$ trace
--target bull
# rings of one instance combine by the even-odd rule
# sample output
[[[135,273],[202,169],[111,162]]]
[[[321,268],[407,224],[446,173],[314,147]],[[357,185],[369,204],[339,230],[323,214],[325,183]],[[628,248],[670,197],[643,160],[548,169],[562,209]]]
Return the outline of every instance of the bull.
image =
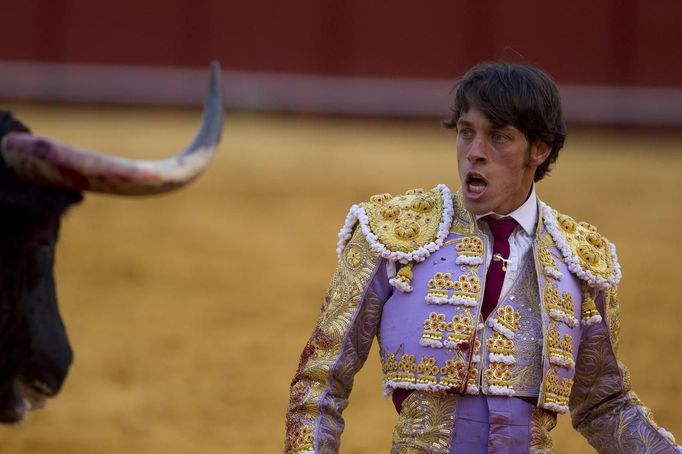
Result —
[[[14,423],[20,421],[27,410],[40,408],[61,389],[73,359],[73,353],[64,324],[59,312],[53,270],[55,248],[58,238],[61,218],[69,208],[81,202],[84,190],[127,196],[165,193],[188,184],[206,169],[219,143],[222,129],[222,93],[219,65],[215,62],[211,65],[208,95],[205,102],[201,126],[191,144],[175,157],[157,161],[130,160],[81,149],[32,135],[28,129],[8,112],[0,110],[0,423]]]

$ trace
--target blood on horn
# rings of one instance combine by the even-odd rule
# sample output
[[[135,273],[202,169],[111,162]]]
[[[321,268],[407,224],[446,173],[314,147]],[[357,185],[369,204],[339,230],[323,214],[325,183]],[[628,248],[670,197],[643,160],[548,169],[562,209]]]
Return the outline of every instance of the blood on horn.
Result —
[[[223,122],[223,103],[220,64],[214,61],[210,66],[209,91],[205,101],[201,126],[190,145],[174,157],[154,161],[126,159],[79,148],[27,133],[13,132],[6,135],[2,141],[0,152],[5,163],[21,180],[45,186],[123,195],[145,195],[163,193],[183,186],[192,181],[207,168],[220,140]]]

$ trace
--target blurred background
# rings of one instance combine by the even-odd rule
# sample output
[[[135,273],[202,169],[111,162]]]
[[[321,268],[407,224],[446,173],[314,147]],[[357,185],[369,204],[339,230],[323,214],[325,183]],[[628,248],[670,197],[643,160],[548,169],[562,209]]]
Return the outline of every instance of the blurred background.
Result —
[[[534,63],[549,72],[560,85],[570,137],[553,173],[538,186],[539,195],[555,208],[592,223],[617,245],[625,276],[619,290],[623,323],[620,359],[630,366],[634,388],[662,425],[682,438],[682,373],[678,283],[682,277],[679,225],[682,220],[682,60],[679,53],[682,4],[678,0],[575,2],[433,1],[418,8],[414,2],[250,1],[185,0],[96,2],[28,0],[2,2],[4,39],[0,41],[0,101],[40,135],[116,155],[145,159],[169,157],[191,140],[198,122],[211,59],[222,62],[227,117],[221,147],[211,168],[193,186],[169,196],[136,200],[90,195],[64,219],[56,269],[62,311],[77,358],[62,393],[44,410],[30,414],[21,426],[0,428],[0,453],[168,453],[281,452],[289,383],[315,320],[335,264],[336,235],[350,205],[382,192],[400,193],[413,187],[458,186],[453,132],[441,128],[455,80],[477,62],[493,60]],[[391,403],[383,398],[377,347],[358,376],[347,412],[341,453],[388,453],[395,416]],[[591,452],[564,416],[554,433],[558,452]]]

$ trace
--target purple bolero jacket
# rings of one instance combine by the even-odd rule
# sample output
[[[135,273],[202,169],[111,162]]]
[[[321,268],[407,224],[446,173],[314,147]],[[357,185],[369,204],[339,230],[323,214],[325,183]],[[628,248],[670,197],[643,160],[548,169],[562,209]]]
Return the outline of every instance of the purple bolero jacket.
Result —
[[[614,246],[590,224],[576,221],[539,201],[540,216],[532,246],[532,258],[511,290],[502,299],[485,324],[479,322],[485,277],[486,237],[478,229],[474,217],[465,210],[459,193],[452,195],[446,186],[440,185],[430,191],[418,189],[393,198],[389,193],[373,196],[368,203],[353,206],[339,235],[339,262],[314,331],[303,352],[292,386],[286,421],[285,453],[337,453],[344,424],[341,413],[347,405],[354,375],[366,361],[374,336],[378,335],[386,394],[406,388],[435,394],[480,394],[537,398],[540,421],[554,420],[556,413],[571,413],[573,426],[601,453],[681,452],[670,433],[657,426],[651,414],[631,389],[626,368],[616,360],[619,326],[616,288],[621,276]],[[549,432],[554,424],[539,423],[532,433],[530,452],[552,452]],[[446,452],[453,428],[446,425],[431,432],[440,437],[428,452]],[[394,432],[394,450],[407,445],[421,446],[418,440],[405,440]]]

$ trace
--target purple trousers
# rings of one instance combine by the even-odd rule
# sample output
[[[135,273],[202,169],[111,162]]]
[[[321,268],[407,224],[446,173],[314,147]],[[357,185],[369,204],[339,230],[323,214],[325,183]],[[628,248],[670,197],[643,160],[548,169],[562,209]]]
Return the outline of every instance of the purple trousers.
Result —
[[[439,418],[440,424],[448,419],[454,423],[445,423],[441,426],[432,428],[437,432],[447,428],[450,435],[449,439],[442,439],[438,442],[439,448],[433,452],[474,454],[479,453],[511,454],[528,453],[531,443],[531,423],[535,404],[520,398],[512,397],[479,395],[473,396],[464,395],[456,397],[456,406],[441,407],[441,413],[445,408],[448,413],[454,413],[454,418]],[[406,417],[414,420],[407,423],[405,427],[409,427],[403,439],[405,445],[422,448],[433,442],[433,435],[428,435],[434,419],[429,419],[429,403],[421,404],[415,401],[423,401],[423,397],[415,394],[415,399],[406,402],[410,407],[407,414],[401,416],[404,422]],[[395,390],[393,398],[396,408],[400,411],[404,400],[412,393],[406,390]]]
[[[519,398],[476,395],[478,396],[463,396],[458,399],[454,431],[449,453],[507,453],[512,454],[528,452],[530,441],[530,426],[533,404]]]

